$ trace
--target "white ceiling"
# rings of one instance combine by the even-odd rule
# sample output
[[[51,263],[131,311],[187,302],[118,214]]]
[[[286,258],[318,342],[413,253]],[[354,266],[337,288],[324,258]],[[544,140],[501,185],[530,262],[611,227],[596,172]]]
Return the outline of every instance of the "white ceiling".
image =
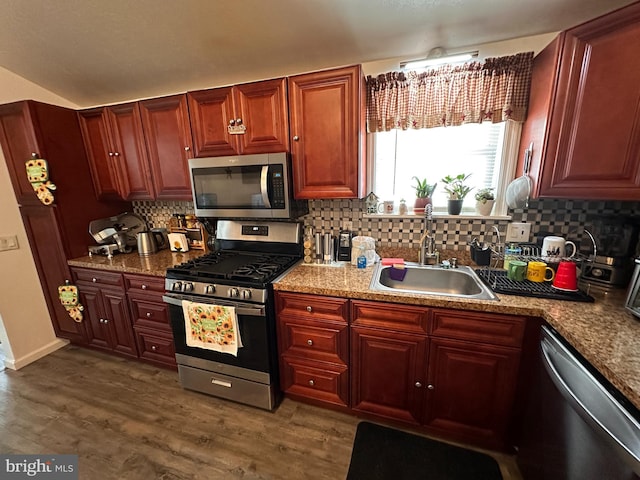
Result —
[[[337,66],[403,56],[415,59],[438,45],[450,50],[497,41],[562,30],[632,2],[628,0],[226,0],[0,0],[0,66],[5,68],[83,107],[276,77]]]

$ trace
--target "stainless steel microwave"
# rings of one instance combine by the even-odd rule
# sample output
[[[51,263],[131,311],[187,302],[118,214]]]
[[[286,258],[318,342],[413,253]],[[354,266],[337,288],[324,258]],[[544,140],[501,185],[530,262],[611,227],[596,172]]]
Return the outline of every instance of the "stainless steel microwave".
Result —
[[[189,166],[195,213],[197,217],[292,219],[308,213],[308,201],[294,200],[290,164],[287,153],[276,153],[200,158],[189,159]]]
[[[640,317],[640,258],[635,258],[635,268],[630,284],[628,288],[628,292],[625,304],[625,308],[629,311],[635,316]]]

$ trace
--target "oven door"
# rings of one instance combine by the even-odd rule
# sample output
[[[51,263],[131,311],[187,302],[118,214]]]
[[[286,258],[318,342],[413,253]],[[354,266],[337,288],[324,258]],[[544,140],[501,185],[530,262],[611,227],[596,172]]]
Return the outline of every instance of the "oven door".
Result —
[[[248,370],[267,373],[272,377],[276,372],[277,353],[275,339],[275,323],[272,316],[267,315],[267,309],[265,305],[256,305],[209,299],[204,300],[200,297],[179,294],[167,293],[162,299],[168,304],[176,354],[210,361],[218,364],[229,365]],[[239,348],[237,356],[200,348],[187,346],[186,342],[185,323],[182,307],[182,300],[235,307],[240,335],[243,347]]]

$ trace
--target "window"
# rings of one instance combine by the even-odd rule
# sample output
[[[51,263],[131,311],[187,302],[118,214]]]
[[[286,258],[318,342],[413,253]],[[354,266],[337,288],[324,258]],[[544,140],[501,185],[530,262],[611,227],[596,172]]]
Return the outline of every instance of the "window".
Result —
[[[460,126],[402,130],[396,129],[386,132],[372,133],[373,151],[373,191],[382,200],[394,200],[397,204],[403,197],[411,210],[415,196],[413,177],[426,178],[429,184],[438,183],[433,197],[434,213],[447,213],[447,196],[441,179],[446,175],[471,174],[467,182],[475,188],[465,198],[463,213],[475,213],[474,193],[481,188],[493,187],[497,200],[493,215],[506,215],[503,192],[514,173],[521,126],[515,122],[488,123],[467,124]]]

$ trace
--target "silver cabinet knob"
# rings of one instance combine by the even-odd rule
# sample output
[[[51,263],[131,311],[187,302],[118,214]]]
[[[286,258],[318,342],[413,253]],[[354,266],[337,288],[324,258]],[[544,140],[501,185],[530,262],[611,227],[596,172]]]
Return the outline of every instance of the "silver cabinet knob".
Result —
[[[308,383],[310,386],[314,386],[315,384],[314,380],[309,380]]]
[[[235,124],[235,119],[231,119],[230,121],[229,119],[229,124],[230,126],[234,126]]]
[[[293,135],[293,140],[295,141],[299,141],[299,136],[295,135],[294,137]]]
[[[420,388],[422,387],[422,383],[420,382],[416,382],[415,385],[415,387]]]
[[[35,152],[32,152],[31,155],[31,157],[35,159],[38,158],[39,158],[39,154]]]
[[[108,154],[111,158],[112,156],[113,158],[114,154],[113,152],[109,152]]]
[[[434,390],[435,387],[431,384],[430,383],[427,387],[427,389],[432,390]]]
[[[312,310],[313,310],[311,306],[307,306],[306,309],[308,312],[312,312]]]
[[[313,346],[313,340],[309,339],[307,341],[307,345],[312,346]]]
[[[104,319],[104,323],[107,324],[109,323],[109,319]]]
[[[92,282],[95,283],[97,282],[97,280],[94,276],[94,278],[92,278]]]
[[[184,149],[185,151],[189,151],[190,149],[190,147],[189,146],[185,146]]]
[[[151,312],[147,312],[146,315],[147,318],[149,318],[153,315],[152,314]]]
[[[146,290],[148,288],[147,285],[144,284],[140,287],[144,290]]]
[[[156,351],[157,349],[158,348],[154,345],[152,345],[151,348],[152,351]]]
[[[116,157],[120,155],[119,152],[114,152],[114,156],[116,156]]]
[[[239,125],[241,125],[243,123],[241,118],[237,118],[236,120],[236,124]]]

